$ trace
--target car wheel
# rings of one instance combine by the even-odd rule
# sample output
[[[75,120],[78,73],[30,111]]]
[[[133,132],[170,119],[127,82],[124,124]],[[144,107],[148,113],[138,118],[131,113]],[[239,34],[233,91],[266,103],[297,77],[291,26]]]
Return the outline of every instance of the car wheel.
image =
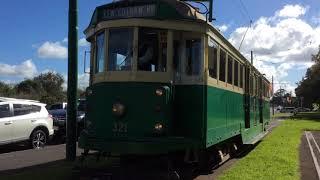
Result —
[[[31,145],[33,149],[40,149],[44,147],[46,145],[47,141],[47,136],[45,132],[41,130],[37,130],[32,133],[30,141],[31,141]]]

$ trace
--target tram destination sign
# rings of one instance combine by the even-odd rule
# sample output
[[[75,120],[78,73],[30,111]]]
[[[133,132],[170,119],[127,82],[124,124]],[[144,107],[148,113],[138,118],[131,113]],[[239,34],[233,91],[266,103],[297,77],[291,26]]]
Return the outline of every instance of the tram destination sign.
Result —
[[[156,5],[154,4],[148,4],[150,5],[137,6],[129,7],[125,7],[113,9],[105,9],[103,14],[103,18],[106,19],[128,18],[139,17],[151,17],[156,16]]]

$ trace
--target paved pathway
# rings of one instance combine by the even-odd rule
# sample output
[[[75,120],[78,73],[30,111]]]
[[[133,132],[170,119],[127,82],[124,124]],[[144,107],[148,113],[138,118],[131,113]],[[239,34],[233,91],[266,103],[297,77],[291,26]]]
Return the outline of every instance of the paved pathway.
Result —
[[[304,180],[320,180],[320,132],[315,132],[305,131],[302,137],[302,142],[300,146],[300,161],[301,179]]]

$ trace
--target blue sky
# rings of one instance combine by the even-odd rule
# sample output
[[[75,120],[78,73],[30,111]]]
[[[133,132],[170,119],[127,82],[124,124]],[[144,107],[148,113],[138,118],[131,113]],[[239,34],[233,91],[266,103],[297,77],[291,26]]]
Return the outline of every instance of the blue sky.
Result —
[[[260,61],[256,61],[257,67],[262,70],[275,76],[277,81],[290,83],[288,89],[292,90],[295,82],[301,79],[310,63],[305,60],[301,61],[297,58],[292,60],[288,59],[293,54],[300,57],[309,57],[320,43],[320,38],[316,37],[312,37],[320,28],[320,2],[317,0],[272,0],[266,1],[246,0],[242,0],[244,7],[241,3],[241,0],[223,0],[218,1],[214,1],[214,15],[217,20],[214,23],[229,40],[236,46],[243,35],[243,30],[249,23],[249,19],[253,20],[253,27],[249,30],[241,51],[246,55],[250,49],[257,49],[256,59],[260,59],[266,61],[271,61],[278,64],[272,64]],[[0,81],[12,82],[15,83],[45,71],[52,70],[63,74],[67,74],[66,41],[67,34],[68,0],[57,0],[53,1],[45,0],[32,0],[28,1],[14,0],[9,1],[3,1],[0,10],[0,35],[2,43],[0,43]],[[303,49],[296,47],[287,48],[293,52],[276,51],[274,47],[279,47],[279,42],[272,42],[269,47],[262,47],[252,42],[256,39],[254,34],[258,34],[263,35],[273,33],[279,34],[280,41],[290,40],[290,36],[280,37],[292,28],[278,25],[290,20],[294,23],[304,22],[301,25],[301,30],[297,30],[297,36],[306,29],[310,30],[309,35],[312,39],[316,39],[312,42],[312,47]],[[83,31],[89,23],[94,7],[111,2],[108,0],[79,0],[79,39],[84,38]],[[83,77],[82,73],[83,69],[83,51],[89,50],[89,46],[82,41],[79,51],[79,74]],[[260,52],[261,49],[265,50],[269,48],[275,53],[284,54],[283,56],[269,56],[264,52]],[[268,45],[268,36],[260,39],[260,44],[266,42]],[[289,5],[293,6],[288,8],[281,13],[280,11]],[[260,31],[261,27],[266,27],[266,31]],[[262,17],[264,17],[268,20],[264,22]],[[298,50],[301,50],[300,56]]]

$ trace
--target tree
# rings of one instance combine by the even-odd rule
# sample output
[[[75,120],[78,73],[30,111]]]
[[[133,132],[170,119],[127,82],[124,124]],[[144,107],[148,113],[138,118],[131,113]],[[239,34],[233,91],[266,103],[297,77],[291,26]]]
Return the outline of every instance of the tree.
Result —
[[[65,101],[66,97],[65,93],[63,91],[62,85],[64,82],[63,76],[58,73],[50,72],[47,73],[41,74],[33,79],[35,82],[40,84],[43,94],[41,94],[40,101],[50,105],[54,103],[59,102]]]
[[[11,97],[15,93],[13,88],[7,84],[3,82],[0,81],[0,96],[9,97]]]
[[[317,54],[313,55],[312,56],[312,61],[316,63],[308,69],[306,73],[304,78],[299,82],[297,83],[298,87],[295,90],[297,97],[298,97],[303,100],[303,104],[307,107],[312,107],[312,104],[315,103],[319,104],[320,102],[320,53],[320,47],[319,45],[319,50]]]

